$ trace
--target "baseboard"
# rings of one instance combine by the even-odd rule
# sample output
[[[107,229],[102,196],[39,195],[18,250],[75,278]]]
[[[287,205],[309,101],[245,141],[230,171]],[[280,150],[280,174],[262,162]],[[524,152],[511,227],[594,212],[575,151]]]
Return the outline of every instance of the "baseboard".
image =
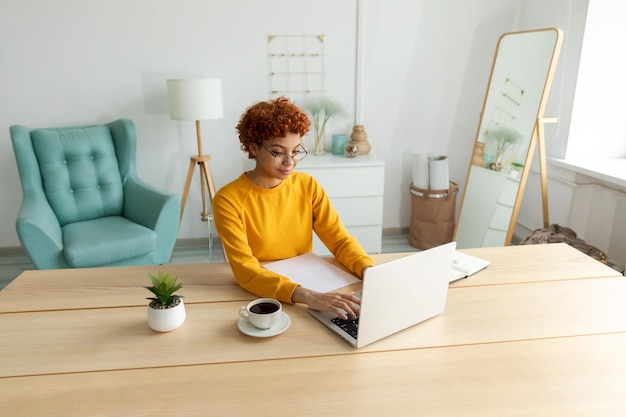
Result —
[[[189,247],[193,246],[194,247],[206,244],[208,245],[208,237],[205,237],[201,238],[181,238],[176,240],[175,247]]]
[[[175,247],[176,248],[196,247],[206,245],[208,248],[208,237],[203,237],[201,238],[181,238],[176,240]],[[221,241],[216,235],[213,239],[213,248],[221,247]]]
[[[176,240],[175,247],[195,247],[200,246],[206,244],[208,245],[208,237],[203,237],[201,238],[181,238]],[[409,227],[397,227],[393,228],[382,228],[382,236],[397,236],[408,235],[409,231]],[[221,244],[219,237],[215,236],[214,239],[214,244]]]
[[[201,246],[206,244],[208,247],[208,238],[183,238],[176,240],[175,247],[194,247]],[[0,256],[27,256],[24,250],[20,245],[15,247],[0,247]],[[214,238],[214,244],[222,245],[218,238]]]
[[[24,250],[21,246],[18,246],[14,247],[0,247],[0,255],[5,256],[26,256],[26,252]]]
[[[392,228],[383,228],[382,231],[382,236],[395,236],[408,235],[409,233],[409,227],[396,227]]]

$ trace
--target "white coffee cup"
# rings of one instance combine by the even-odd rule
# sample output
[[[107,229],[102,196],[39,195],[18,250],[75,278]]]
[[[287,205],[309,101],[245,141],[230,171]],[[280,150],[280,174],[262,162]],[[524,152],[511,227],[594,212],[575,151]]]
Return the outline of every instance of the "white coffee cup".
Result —
[[[265,330],[270,328],[276,325],[282,313],[282,304],[277,300],[269,298],[261,298],[252,301],[245,306],[241,306],[239,310],[239,316],[250,321],[251,324],[260,329]]]

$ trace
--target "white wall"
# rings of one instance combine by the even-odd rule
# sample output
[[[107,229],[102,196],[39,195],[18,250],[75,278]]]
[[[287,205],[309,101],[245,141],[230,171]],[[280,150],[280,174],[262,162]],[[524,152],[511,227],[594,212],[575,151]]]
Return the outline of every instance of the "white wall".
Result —
[[[463,189],[497,41],[503,32],[549,27],[558,27],[564,30],[564,42],[545,115],[558,116],[559,124],[547,126],[548,154],[559,157],[565,153],[588,0],[570,0],[476,1],[450,0],[441,2],[398,2],[366,1],[365,57],[365,123],[371,138],[375,141],[375,152],[387,161],[383,227],[407,227],[410,215],[411,152],[447,153],[450,161],[450,177]],[[529,180],[519,217],[531,230],[542,226],[541,199],[538,176],[533,175]],[[558,204],[571,194],[571,190],[559,188],[558,184],[550,188],[551,213],[562,224],[568,223],[569,207]],[[390,49],[391,41],[399,45]],[[416,22],[415,27],[406,21]]]
[[[269,97],[269,89],[266,35],[270,33],[325,33],[327,40],[328,92],[342,100],[354,117],[354,87],[357,1],[230,0],[165,1],[139,0],[93,0],[85,3],[68,0],[11,0],[0,3],[0,132],[0,193],[4,201],[0,208],[0,247],[19,245],[13,224],[22,195],[8,132],[11,123],[37,127],[106,122],[123,116],[135,120],[139,136],[138,167],[140,175],[151,184],[180,194],[189,157],[195,150],[193,123],[170,121],[167,111],[164,79],[184,75],[209,75],[223,78],[225,116],[222,120],[202,122],[206,150],[213,155],[212,166],[217,187],[237,176],[249,163],[239,148],[234,129],[240,114],[250,103]],[[360,0],[364,19],[362,68],[361,117],[372,145],[372,153],[386,161],[384,228],[408,227],[410,211],[409,190],[411,179],[410,154],[414,151],[449,154],[452,180],[463,186],[496,43],[503,32],[552,26],[564,28],[566,57],[562,55],[553,90],[558,92],[558,102],[549,104],[562,123],[547,134],[552,137],[566,137],[571,111],[571,100],[587,4],[586,0],[407,0]],[[179,238],[208,236],[198,219],[200,209],[199,196],[192,189]],[[336,122],[332,130],[350,130],[351,119]],[[559,140],[552,143],[559,151]]]
[[[189,76],[222,77],[225,115],[223,119],[202,122],[204,151],[212,155],[211,165],[216,185],[221,186],[238,176],[249,162],[240,148],[235,129],[240,114],[252,103],[270,97],[268,34],[325,34],[326,89],[353,113],[356,42],[356,0],[348,1],[320,0],[314,3],[285,0],[175,0],[96,0],[85,2],[70,0],[11,0],[0,2],[0,167],[1,173],[0,190],[3,200],[0,211],[0,246],[19,246],[14,224],[22,194],[8,130],[11,124],[41,127],[102,123],[123,117],[134,120],[138,133],[138,170],[141,177],[151,184],[181,194],[190,157],[197,152],[195,126],[192,121],[174,121],[169,118],[165,79]],[[200,222],[200,185],[196,174],[179,234],[180,238],[208,236],[206,224]],[[334,129],[351,129],[352,116],[333,124]]]
[[[364,124],[373,142],[374,152],[386,161],[384,217],[383,227],[408,227],[410,214],[411,153],[417,152],[449,155],[452,180],[463,186],[497,40],[501,34],[514,28],[519,1],[484,0],[480,1],[449,0],[444,2],[422,1],[366,1],[365,41],[366,51],[364,70]]]

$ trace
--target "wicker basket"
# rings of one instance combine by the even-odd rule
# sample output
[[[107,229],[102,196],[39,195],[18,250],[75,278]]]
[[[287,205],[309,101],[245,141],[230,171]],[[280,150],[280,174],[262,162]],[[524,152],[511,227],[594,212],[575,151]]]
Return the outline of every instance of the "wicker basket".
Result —
[[[428,190],[417,188],[412,183],[410,187],[411,201],[411,216],[409,228],[409,244],[414,247],[422,249],[428,249],[452,241],[455,225],[456,196],[458,192],[458,186],[455,182],[450,182],[450,188],[446,190]]]

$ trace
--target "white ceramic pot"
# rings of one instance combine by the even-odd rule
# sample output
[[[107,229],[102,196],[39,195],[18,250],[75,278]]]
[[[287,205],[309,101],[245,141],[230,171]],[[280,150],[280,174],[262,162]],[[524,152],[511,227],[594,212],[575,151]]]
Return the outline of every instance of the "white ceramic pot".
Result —
[[[184,322],[186,318],[186,314],[183,300],[181,299],[179,304],[173,308],[165,309],[157,309],[151,308],[148,304],[147,311],[147,320],[150,327],[154,330],[160,332],[169,332],[181,326]]]

